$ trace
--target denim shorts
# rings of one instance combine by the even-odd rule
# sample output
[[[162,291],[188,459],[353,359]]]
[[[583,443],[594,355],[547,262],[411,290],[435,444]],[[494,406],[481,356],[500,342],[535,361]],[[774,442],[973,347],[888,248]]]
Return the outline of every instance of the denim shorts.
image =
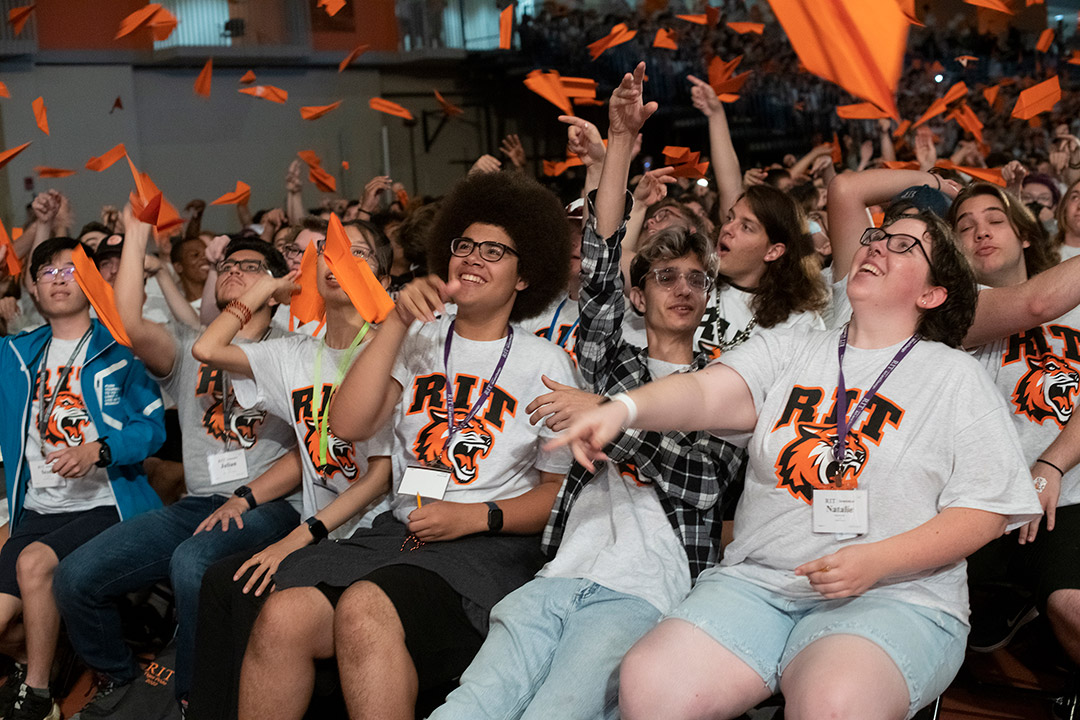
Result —
[[[682,620],[699,628],[754,669],[773,692],[777,692],[783,671],[795,656],[813,642],[829,635],[847,634],[865,638],[883,649],[896,664],[907,684],[910,700],[908,717],[932,701],[948,687],[963,663],[968,628],[961,620],[942,611],[893,599],[868,596],[838,599],[793,599],[715,568],[702,573],[691,593],[668,617]]]

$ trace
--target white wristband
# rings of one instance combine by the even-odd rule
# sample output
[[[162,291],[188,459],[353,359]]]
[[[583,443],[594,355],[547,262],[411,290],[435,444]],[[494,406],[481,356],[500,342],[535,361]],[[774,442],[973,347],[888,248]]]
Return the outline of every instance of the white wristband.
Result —
[[[622,428],[625,429],[633,424],[636,419],[638,412],[637,406],[633,399],[629,397],[626,393],[619,393],[609,398],[614,402],[618,402],[624,404],[628,411],[628,415],[622,424]]]

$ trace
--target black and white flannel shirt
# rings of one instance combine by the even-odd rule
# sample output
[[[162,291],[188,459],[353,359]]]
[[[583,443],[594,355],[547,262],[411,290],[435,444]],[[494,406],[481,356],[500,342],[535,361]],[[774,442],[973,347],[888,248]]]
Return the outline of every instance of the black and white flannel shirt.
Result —
[[[720,503],[729,484],[737,477],[745,461],[745,451],[704,431],[685,433],[648,431],[633,429],[624,431],[605,451],[613,462],[633,461],[641,475],[652,480],[666,514],[687,553],[691,578],[719,560],[723,508]],[[622,324],[625,302],[620,264],[621,246],[633,197],[627,192],[623,223],[609,239],[598,238],[595,227],[594,192],[589,198],[589,217],[582,240],[582,283],[579,297],[580,319],[576,342],[576,352],[580,371],[592,392],[610,396],[651,382],[647,349],[636,347],[622,340]],[[575,498],[595,474],[575,462],[557,498],[542,538],[543,551],[553,556],[558,547]],[[706,352],[698,352],[690,370],[701,370],[711,359]],[[605,472],[604,463],[598,463],[598,472]]]

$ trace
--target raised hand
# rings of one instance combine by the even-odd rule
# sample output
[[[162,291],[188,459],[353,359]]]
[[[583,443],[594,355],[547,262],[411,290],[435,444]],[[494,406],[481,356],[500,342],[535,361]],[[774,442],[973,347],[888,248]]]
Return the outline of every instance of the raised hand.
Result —
[[[618,87],[613,91],[609,105],[609,138],[621,135],[635,137],[647,119],[659,108],[655,101],[643,104],[643,86],[645,71],[645,62],[640,62],[632,73],[626,73]]]
[[[677,178],[670,174],[674,168],[667,166],[666,167],[656,168],[645,173],[635,189],[633,195],[635,204],[643,204],[646,208],[664,199],[667,194],[667,185],[676,182]]]
[[[577,156],[587,168],[596,165],[602,164],[606,155],[606,149],[599,131],[595,125],[585,119],[574,116],[560,115],[557,120],[568,125],[568,134],[567,151]]]
[[[692,104],[707,117],[711,117],[715,113],[723,110],[723,105],[716,93],[708,83],[692,75],[688,75],[688,80],[692,83],[691,94]]]
[[[468,173],[470,175],[477,173],[492,173],[499,172],[502,164],[498,159],[493,156],[488,154],[484,154],[473,164]]]
[[[500,145],[500,150],[510,161],[516,168],[520,169],[524,168],[526,161],[526,154],[523,146],[517,134],[508,134],[502,141]]]
[[[379,207],[379,197],[381,193],[390,191],[392,183],[390,176],[376,176],[366,184],[360,205],[361,210],[370,214],[375,213]]]
[[[449,301],[460,285],[456,279],[446,283],[436,275],[431,274],[415,280],[402,288],[398,296],[395,309],[401,319],[407,327],[415,320],[423,322],[433,322],[436,318],[436,313],[445,313],[445,302]]]

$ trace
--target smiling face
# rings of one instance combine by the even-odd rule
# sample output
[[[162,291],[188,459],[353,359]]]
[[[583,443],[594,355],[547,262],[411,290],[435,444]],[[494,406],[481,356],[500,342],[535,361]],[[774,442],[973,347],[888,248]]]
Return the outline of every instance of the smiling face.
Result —
[[[860,246],[856,254],[848,278],[848,295],[854,306],[861,303],[877,306],[898,304],[913,310],[927,309],[926,295],[934,286],[930,278],[930,267],[928,258],[932,256],[932,242],[924,222],[914,218],[901,218],[884,228],[889,234],[904,234],[918,238],[926,255],[915,245],[901,254],[889,250],[884,239]]]
[[[1021,283],[1027,278],[1024,250],[1028,245],[1028,241],[1021,241],[1011,223],[1004,207],[997,196],[979,194],[966,199],[958,208],[955,229],[963,250],[974,270],[979,282],[992,287],[1001,287]]]
[[[38,303],[42,316],[49,320],[56,318],[72,316],[88,311],[89,301],[73,277],[65,278],[63,273],[58,273],[53,280],[51,271],[74,267],[71,250],[66,249],[59,252],[39,269],[34,284],[30,286],[30,291]]]
[[[476,245],[467,257],[451,256],[448,268],[448,280],[458,280],[460,286],[453,299],[461,310],[488,310],[493,312],[512,306],[518,292],[526,288],[527,284],[518,274],[519,258],[511,252],[505,252],[500,260],[492,262],[481,258],[479,244],[485,242],[497,242],[516,250],[514,242],[501,227],[484,223],[472,223],[461,236],[474,240]]]
[[[690,273],[707,274],[707,270],[699,258],[691,252],[680,258],[655,261],[645,275],[640,287],[630,288],[630,298],[636,308],[644,315],[646,327],[661,332],[687,334],[691,341],[705,311],[708,292],[692,288],[685,277]],[[654,270],[669,270],[679,275],[672,286],[665,288],[660,286],[654,274]]]
[[[179,252],[178,259],[174,264],[174,268],[180,277],[197,284],[205,282],[209,269],[209,262],[205,257],[206,246],[201,239],[196,238],[184,242]]]
[[[746,197],[739,199],[728,213],[728,217],[721,228],[717,243],[717,253],[720,263],[720,273],[736,285],[746,288],[753,288],[757,286],[765,272],[768,263],[779,258],[787,250],[782,243],[771,243],[763,225],[753,212]]]

